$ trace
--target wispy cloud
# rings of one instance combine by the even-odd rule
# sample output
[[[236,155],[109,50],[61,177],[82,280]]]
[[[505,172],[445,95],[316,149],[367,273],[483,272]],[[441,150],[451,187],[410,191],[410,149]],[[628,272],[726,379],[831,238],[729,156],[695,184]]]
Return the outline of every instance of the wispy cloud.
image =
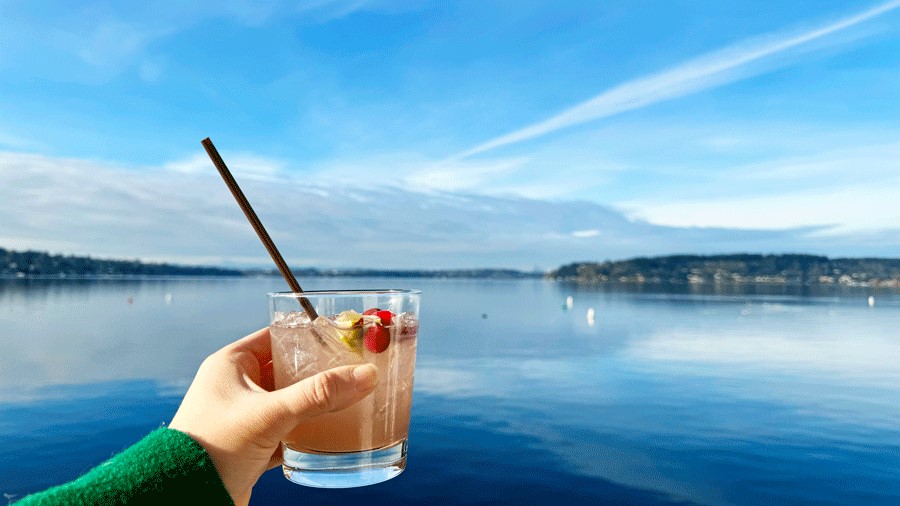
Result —
[[[373,2],[370,0],[309,0],[300,4],[296,7],[298,13],[305,15],[312,16],[318,21],[324,21],[341,18],[363,9]]]
[[[746,40],[720,50],[699,57],[658,73],[623,83],[548,119],[492,139],[460,154],[455,158],[463,158],[548,134],[569,127],[655,104],[726,84],[759,73],[767,63],[771,69],[780,65],[775,59],[818,40],[845,30],[899,8],[900,0],[894,0],[804,32],[777,33]]]
[[[143,31],[136,25],[117,21],[105,21],[98,24],[85,39],[81,41],[81,45],[77,50],[78,57],[87,64],[98,67],[122,67],[138,53],[142,51],[154,36],[158,37],[163,34],[154,35]]]
[[[876,231],[888,229],[900,222],[900,208],[889,203],[896,200],[900,181],[898,177],[890,187],[863,183],[838,189],[821,189],[787,192],[777,195],[750,197],[728,197],[682,202],[637,204],[632,207],[640,210],[633,215],[656,224],[677,227],[720,227],[758,229],[787,229],[803,226],[828,226],[828,234],[856,231]]]
[[[449,191],[470,190],[475,189],[487,182],[493,182],[497,179],[509,174],[523,166],[526,161],[523,157],[513,159],[502,159],[496,160],[491,163],[473,163],[459,162],[451,164],[435,164],[431,167],[416,171],[405,177],[406,182],[415,188],[423,189]]]
[[[229,168],[233,171],[238,172],[245,178],[270,180],[279,176],[284,176],[285,163],[274,159],[243,153],[238,153],[227,156]],[[212,166],[209,157],[204,153],[198,153],[190,157],[164,164],[163,168],[168,171],[185,174],[209,174]]]
[[[900,229],[879,236],[875,240],[853,241],[817,236],[814,229],[767,230],[704,229],[663,226],[630,219],[606,206],[585,202],[558,202],[521,198],[489,196],[373,184],[370,180],[350,184],[310,180],[304,176],[279,173],[277,177],[247,177],[253,166],[233,163],[232,168],[279,247],[293,265],[330,267],[445,268],[495,266],[552,268],[575,259],[599,259],[682,252],[806,251],[836,255],[882,256],[895,253],[900,246]],[[130,258],[137,257],[218,264],[241,263],[270,264],[261,246],[214,169],[193,172],[191,168],[201,160],[138,169],[83,160],[0,152],[0,246],[19,249],[36,248],[59,252]]]
[[[248,26],[259,26],[276,14],[281,7],[274,3],[256,2],[245,0],[182,2],[163,0],[139,5],[107,3],[93,6],[84,3],[56,4],[46,8],[37,5],[21,9],[6,9],[0,17],[0,63],[14,63],[50,76],[54,80],[69,80],[94,84],[107,81],[133,70],[144,82],[156,82],[162,77],[163,67],[156,61],[159,44],[174,35],[192,27],[207,19],[224,19]],[[32,9],[37,12],[27,15],[21,14]]]
[[[895,141],[818,152],[807,155],[773,159],[747,165],[725,166],[701,180],[684,186],[676,193],[665,189],[634,199],[625,199],[617,203],[620,208],[634,210],[632,215],[656,224],[681,227],[689,226],[743,228],[752,229],[828,225],[830,233],[847,233],[851,231],[875,231],[887,229],[900,222],[900,205],[896,197],[900,182],[900,143]]]
[[[31,139],[28,139],[21,136],[10,134],[0,129],[0,148],[14,149],[19,150],[26,150],[45,149],[46,146]]]
[[[498,188],[508,176],[514,175],[530,161],[523,157],[495,158],[489,160],[441,161],[417,153],[407,152],[394,152],[373,154],[353,159],[336,159],[328,160],[323,163],[314,163],[306,167],[305,179],[323,184],[333,184],[337,181],[347,185],[362,182],[367,185],[382,185],[386,182],[420,191],[462,191],[474,193],[490,193]],[[505,192],[519,195],[519,192]]]

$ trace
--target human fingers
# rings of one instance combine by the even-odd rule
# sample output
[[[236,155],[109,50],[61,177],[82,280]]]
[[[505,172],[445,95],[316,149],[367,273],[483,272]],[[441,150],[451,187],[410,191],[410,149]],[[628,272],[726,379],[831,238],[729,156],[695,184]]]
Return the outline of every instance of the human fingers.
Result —
[[[244,351],[248,351],[253,354],[261,365],[269,362],[272,360],[270,335],[269,328],[265,327],[254,332],[238,340],[225,348],[237,352]]]
[[[376,367],[370,363],[361,365],[337,367],[323,372],[284,388],[267,394],[265,404],[262,408],[268,416],[263,417],[270,426],[263,429],[272,437],[283,438],[299,423],[309,418],[329,412],[339,411],[357,402],[372,392],[378,380]]]

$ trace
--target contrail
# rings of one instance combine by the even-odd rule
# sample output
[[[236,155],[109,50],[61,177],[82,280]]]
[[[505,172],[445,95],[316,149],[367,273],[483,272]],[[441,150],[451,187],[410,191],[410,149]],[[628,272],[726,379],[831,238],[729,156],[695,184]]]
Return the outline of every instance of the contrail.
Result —
[[[620,84],[586,101],[568,109],[548,119],[492,139],[458,155],[452,159],[464,158],[500,147],[535,138],[561,129],[672,99],[739,80],[741,76],[739,71],[750,65],[766,58],[854,26],[900,7],[900,0],[893,0],[827,25],[799,34],[785,36],[748,39],[734,45],[704,55],[667,70]]]

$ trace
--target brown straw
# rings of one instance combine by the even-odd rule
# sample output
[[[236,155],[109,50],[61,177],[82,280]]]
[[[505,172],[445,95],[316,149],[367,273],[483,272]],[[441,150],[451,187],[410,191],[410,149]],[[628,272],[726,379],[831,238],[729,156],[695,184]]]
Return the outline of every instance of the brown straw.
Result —
[[[303,293],[302,289],[280,253],[246,198],[210,139],[208,137],[201,142],[218,171],[258,235],[292,291],[296,293]],[[312,322],[319,316],[307,298],[300,296],[300,303]]]

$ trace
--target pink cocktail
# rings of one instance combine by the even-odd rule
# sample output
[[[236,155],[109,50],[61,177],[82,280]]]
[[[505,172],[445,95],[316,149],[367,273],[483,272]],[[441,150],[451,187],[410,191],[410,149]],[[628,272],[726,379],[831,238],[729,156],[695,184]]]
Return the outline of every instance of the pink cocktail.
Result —
[[[270,326],[275,387],[281,388],[333,367],[369,363],[376,365],[379,380],[374,392],[349,408],[310,419],[297,426],[283,443],[285,476],[290,480],[304,485],[333,488],[359,486],[377,483],[394,477],[405,469],[418,329],[419,292],[407,290],[302,292],[320,315],[312,322],[299,304],[301,294],[287,293],[269,294],[271,322]]]

